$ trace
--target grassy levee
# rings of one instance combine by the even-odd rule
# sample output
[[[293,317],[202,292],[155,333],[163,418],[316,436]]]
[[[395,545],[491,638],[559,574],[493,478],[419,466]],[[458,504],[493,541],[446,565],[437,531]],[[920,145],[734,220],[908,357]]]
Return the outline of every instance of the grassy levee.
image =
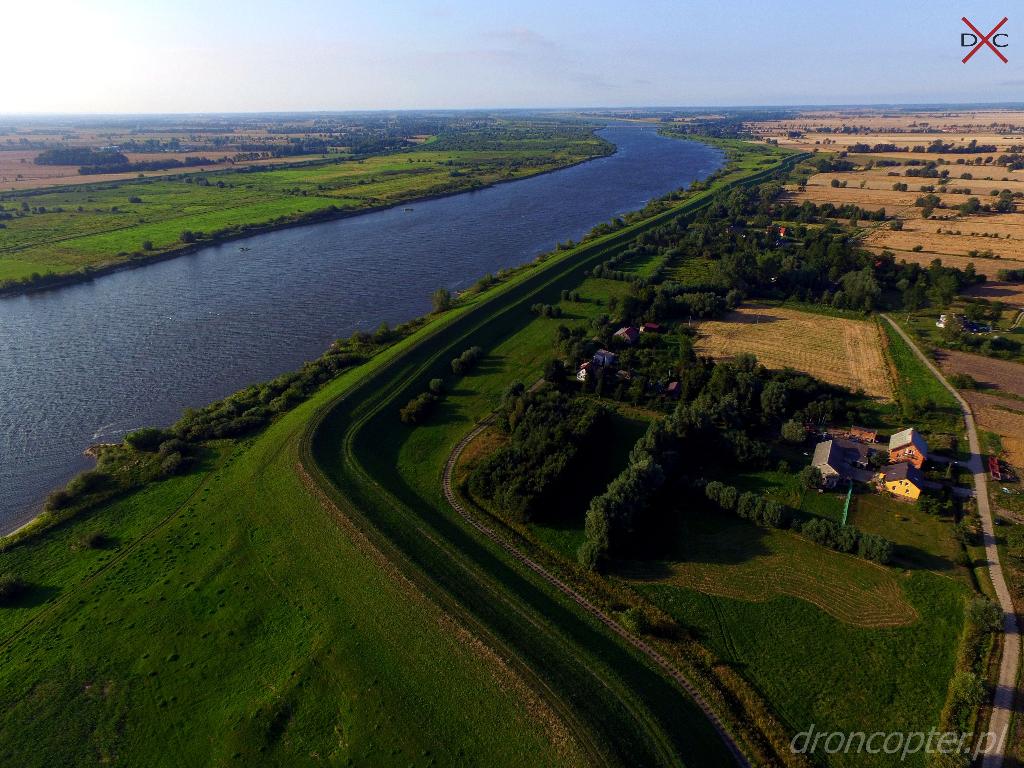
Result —
[[[409,431],[398,424],[397,409],[433,377],[449,374],[448,361],[469,346],[493,347],[529,322],[531,303],[556,300],[560,290],[580,283],[586,271],[644,231],[673,219],[698,213],[718,192],[731,186],[755,184],[800,159],[799,155],[739,179],[725,180],[673,209],[557,256],[439,319],[367,368],[366,375],[311,418],[300,448],[301,460],[335,503],[439,602],[481,632],[522,666],[533,670],[544,692],[563,700],[555,709],[575,711],[574,724],[586,731],[591,750],[610,762],[710,765],[730,763],[728,753],[697,707],[680,691],[599,626],[530,573],[524,573],[501,549],[473,534],[446,505],[438,487],[432,494],[417,490],[402,475],[397,456]]]

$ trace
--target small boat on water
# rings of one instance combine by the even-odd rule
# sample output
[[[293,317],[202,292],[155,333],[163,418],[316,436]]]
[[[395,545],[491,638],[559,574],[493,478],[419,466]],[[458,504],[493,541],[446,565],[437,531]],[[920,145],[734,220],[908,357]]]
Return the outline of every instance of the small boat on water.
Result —
[[[251,248],[249,247],[240,247],[239,250],[243,252],[245,252],[251,250]]]
[[[405,212],[409,212],[413,211],[413,208],[411,207],[407,207],[403,210],[405,210]]]

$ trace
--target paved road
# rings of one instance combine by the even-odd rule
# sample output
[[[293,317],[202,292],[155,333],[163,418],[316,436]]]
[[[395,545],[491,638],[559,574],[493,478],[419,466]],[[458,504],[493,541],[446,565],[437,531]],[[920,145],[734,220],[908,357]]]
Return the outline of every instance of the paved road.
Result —
[[[956,399],[962,409],[967,430],[971,457],[968,465],[974,477],[976,497],[983,530],[983,540],[990,577],[1004,615],[1004,643],[989,729],[998,740],[997,748],[986,754],[981,768],[1000,768],[1003,763],[1009,727],[1012,717],[1020,654],[1020,640],[1018,620],[1001,567],[987,491],[987,473],[983,462],[974,419],[968,404],[937,368],[918,348],[901,327],[890,318],[882,315]]]
[[[532,570],[642,653],[680,685],[702,710],[725,744],[737,764],[743,768],[750,768],[750,764],[721,720],[689,680],[664,656],[639,637],[627,631],[614,619],[541,565],[527,556],[509,540],[486,525],[464,508],[452,488],[452,477],[455,465],[465,446],[494,421],[493,413],[482,421],[455,446],[448,458],[443,475],[443,489],[445,497],[454,510],[479,532],[499,545],[515,558]]]

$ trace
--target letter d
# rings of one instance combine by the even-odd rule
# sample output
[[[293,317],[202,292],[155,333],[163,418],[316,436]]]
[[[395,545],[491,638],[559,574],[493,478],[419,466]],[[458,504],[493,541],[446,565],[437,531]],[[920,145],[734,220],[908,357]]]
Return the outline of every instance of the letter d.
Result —
[[[794,736],[790,744],[791,752],[795,754],[800,754],[805,753],[809,745],[812,733],[814,729],[814,724],[810,724],[812,725],[805,731],[799,733]],[[806,738],[802,747],[797,748],[797,741],[802,737]]]
[[[972,47],[977,44],[978,40],[977,36],[971,33],[962,33],[960,37],[961,41],[961,47]],[[965,42],[965,38],[971,38],[971,42]]]

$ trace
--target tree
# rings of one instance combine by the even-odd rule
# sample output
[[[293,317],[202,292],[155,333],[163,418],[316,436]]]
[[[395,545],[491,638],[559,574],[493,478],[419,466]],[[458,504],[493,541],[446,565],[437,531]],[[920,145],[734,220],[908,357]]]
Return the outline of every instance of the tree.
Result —
[[[442,312],[451,308],[453,302],[451,292],[444,288],[439,288],[432,293],[432,306],[434,312]]]
[[[543,376],[544,380],[558,385],[564,381],[566,374],[566,368],[563,361],[557,358],[553,358],[546,361],[543,371]]]
[[[796,444],[803,442],[806,437],[806,430],[803,424],[796,420],[791,419],[785,422],[782,426],[782,438],[788,442]]]
[[[761,392],[761,408],[766,421],[780,421],[785,415],[788,402],[788,388],[782,381],[769,381]]]

